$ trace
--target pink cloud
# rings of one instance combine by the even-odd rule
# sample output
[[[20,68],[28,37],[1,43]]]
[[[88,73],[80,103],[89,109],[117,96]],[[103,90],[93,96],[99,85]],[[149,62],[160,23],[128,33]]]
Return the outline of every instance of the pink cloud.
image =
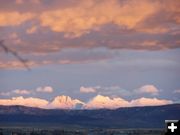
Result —
[[[109,53],[103,56],[93,55],[86,57],[81,53],[82,57],[73,57],[66,55],[63,59],[60,55],[57,62],[57,56],[54,56],[52,59],[36,57],[38,55],[45,55],[50,54],[52,58],[52,52],[61,52],[58,54],[62,54],[62,50],[66,49],[95,48],[119,49],[150,50],[161,50],[179,48],[179,23],[180,25],[179,8],[180,4],[178,0],[169,1],[167,0],[162,1],[160,0],[153,1],[149,0],[138,1],[134,0],[129,0],[123,1],[115,0],[111,1],[107,0],[99,1],[93,0],[81,1],[51,1],[51,6],[47,6],[46,1],[34,0],[30,1],[19,0],[15,1],[2,1],[0,7],[0,26],[6,30],[0,32],[1,38],[5,40],[5,44],[10,46],[15,50],[23,54],[27,54],[31,59],[27,64],[30,67],[54,63],[61,64],[81,63],[92,61],[104,60],[108,58],[112,58]],[[0,68],[6,69],[17,68],[22,68],[23,66],[20,62],[8,59],[4,61],[0,60]],[[6,38],[14,32],[18,33],[18,37]],[[78,56],[78,51],[75,55]],[[39,31],[42,34],[38,34]],[[121,36],[125,34],[127,36]]]
[[[136,93],[143,93],[141,94],[145,93],[148,93],[154,95],[158,95],[159,91],[154,85],[145,85],[141,87],[140,88],[135,90]]]
[[[16,11],[10,12],[11,11],[7,12],[8,11],[4,12],[1,11],[0,14],[0,26],[16,26],[21,24],[27,21],[32,19],[33,17],[34,19],[34,14],[32,13],[20,13]]]

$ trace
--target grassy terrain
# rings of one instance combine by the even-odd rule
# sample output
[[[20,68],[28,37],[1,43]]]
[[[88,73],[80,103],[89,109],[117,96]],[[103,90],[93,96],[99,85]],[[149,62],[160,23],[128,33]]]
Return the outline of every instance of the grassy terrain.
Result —
[[[162,129],[115,129],[93,128],[87,129],[89,128],[84,128],[70,127],[72,128],[59,126],[52,127],[51,125],[49,128],[47,124],[46,127],[41,126],[43,125],[37,126],[30,125],[28,126],[15,126],[11,125],[11,126],[6,125],[0,127],[0,135],[10,135],[8,134],[17,135],[162,135],[164,134],[164,130]]]

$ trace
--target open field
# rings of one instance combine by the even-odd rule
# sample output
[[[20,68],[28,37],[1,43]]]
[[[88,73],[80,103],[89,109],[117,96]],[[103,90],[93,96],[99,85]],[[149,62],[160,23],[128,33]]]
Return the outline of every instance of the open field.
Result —
[[[71,129],[65,128],[61,128],[53,127],[49,128],[29,127],[0,127],[0,135],[162,135],[164,134],[164,130],[162,129],[108,129],[94,128],[90,129],[76,128],[69,128]]]

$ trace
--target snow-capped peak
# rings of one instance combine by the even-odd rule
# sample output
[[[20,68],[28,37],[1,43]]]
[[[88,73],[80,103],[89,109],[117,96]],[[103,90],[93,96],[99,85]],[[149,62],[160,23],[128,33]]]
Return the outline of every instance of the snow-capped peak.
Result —
[[[76,107],[76,105],[80,104],[84,105],[85,103],[77,99],[72,99],[72,98],[68,96],[62,95],[63,96],[58,96],[54,98],[54,99],[49,105],[50,108],[54,108],[67,109],[72,109]]]

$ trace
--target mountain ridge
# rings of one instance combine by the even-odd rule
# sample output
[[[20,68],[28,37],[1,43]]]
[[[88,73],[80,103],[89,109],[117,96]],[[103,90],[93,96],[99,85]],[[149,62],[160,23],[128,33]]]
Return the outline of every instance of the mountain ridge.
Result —
[[[169,119],[180,119],[180,104],[172,104],[170,105],[157,106],[135,107],[126,107],[115,109],[103,109],[85,110],[81,110],[59,109],[44,109],[31,107],[17,106],[0,106],[0,122],[1,124],[8,123],[19,123],[23,125],[29,123],[42,123],[46,124],[65,125],[76,125],[84,127],[88,127],[119,128],[161,128],[165,126],[164,120]]]
[[[13,97],[10,99],[0,99],[0,105],[21,105],[31,107],[36,107],[48,109],[56,108],[65,109],[100,109],[105,108],[110,109],[114,109],[122,107],[144,106],[156,106],[161,105],[172,104],[173,102],[174,101],[164,99],[152,98],[147,98],[143,97],[135,99],[129,100],[129,101],[120,97],[111,97],[100,95],[98,94],[86,102],[84,102],[78,99],[71,98],[70,96],[60,95],[55,97],[51,100],[49,101],[45,99],[41,98],[28,97],[24,98],[23,96],[17,97]]]

